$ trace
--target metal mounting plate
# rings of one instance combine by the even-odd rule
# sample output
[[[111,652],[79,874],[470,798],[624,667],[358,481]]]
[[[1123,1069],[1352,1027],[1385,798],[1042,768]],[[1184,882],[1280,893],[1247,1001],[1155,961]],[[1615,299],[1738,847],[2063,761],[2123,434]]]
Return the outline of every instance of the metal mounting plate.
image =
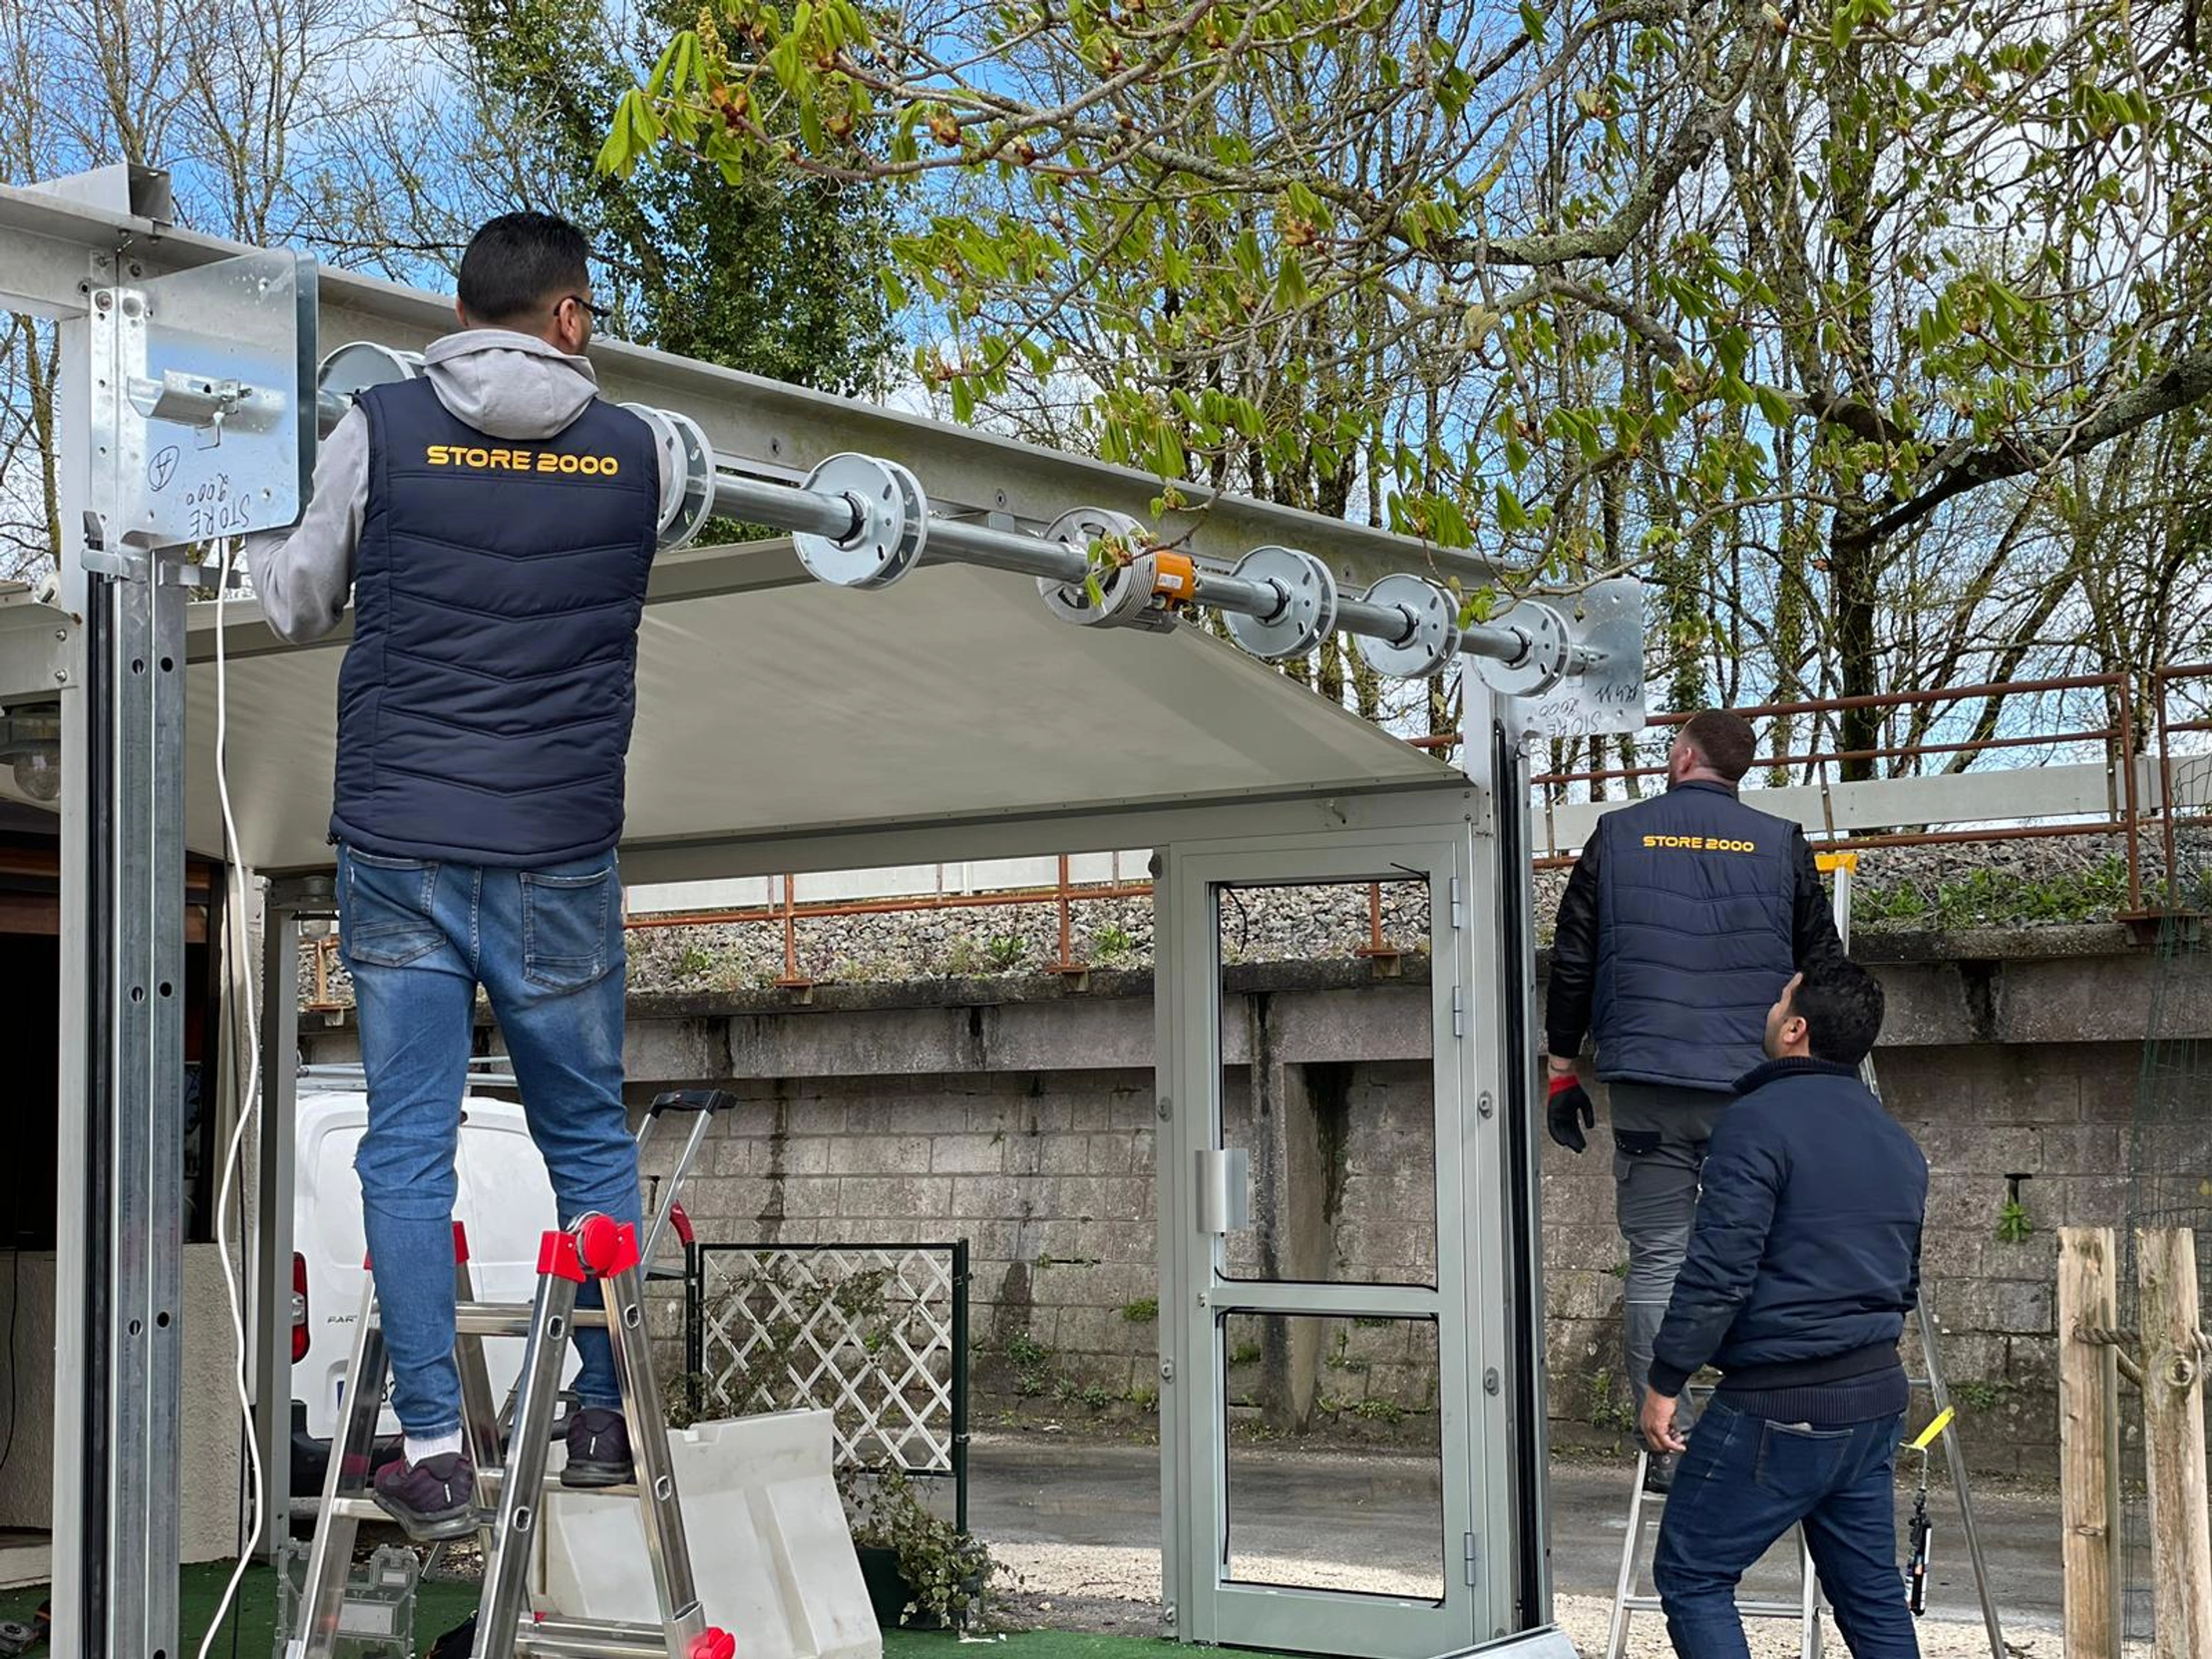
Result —
[[[313,313],[314,265],[281,251],[248,254],[170,275],[113,286],[112,268],[94,276],[94,339],[112,348],[106,391],[94,398],[94,441],[112,468],[111,519],[103,527],[110,545],[171,546],[287,525],[297,519],[307,495],[314,442],[315,383],[312,331],[301,329],[301,315]]]
[[[1553,599],[1575,644],[1602,656],[1581,672],[1565,674],[1549,691],[1502,701],[1503,716],[1524,732],[1544,738],[1639,732],[1646,719],[1644,652],[1644,584],[1634,578],[1618,578],[1595,583],[1577,595]]]

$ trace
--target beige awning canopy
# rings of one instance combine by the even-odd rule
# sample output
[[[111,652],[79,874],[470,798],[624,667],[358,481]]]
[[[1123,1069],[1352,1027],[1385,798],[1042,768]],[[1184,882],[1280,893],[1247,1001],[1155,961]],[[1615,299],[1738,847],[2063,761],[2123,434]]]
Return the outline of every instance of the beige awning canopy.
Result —
[[[662,562],[640,635],[639,713],[629,762],[625,872],[634,882],[715,878],[932,859],[1150,844],[1131,817],[1233,801],[1312,802],[1383,790],[1465,787],[1459,774],[1194,627],[1164,635],[1073,627],[1049,616],[1029,580],[961,567],[926,568],[879,593],[827,587],[807,578],[785,542],[692,550]],[[274,639],[246,601],[234,601],[226,635],[231,799],[246,861],[270,874],[326,869],[336,682],[344,638],[295,648]],[[195,850],[217,852],[222,834],[214,766],[217,677],[213,605],[195,607],[189,655],[188,837]]]

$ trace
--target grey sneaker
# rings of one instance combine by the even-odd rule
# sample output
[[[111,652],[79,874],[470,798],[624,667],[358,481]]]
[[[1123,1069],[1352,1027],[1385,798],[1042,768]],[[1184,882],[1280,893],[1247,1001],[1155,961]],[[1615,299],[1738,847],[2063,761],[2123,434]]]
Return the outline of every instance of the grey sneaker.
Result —
[[[418,1464],[396,1460],[376,1472],[372,1488],[373,1500],[416,1541],[428,1542],[462,1538],[477,1530],[482,1522],[473,1504],[474,1471],[466,1452],[434,1455]]]
[[[628,1484],[635,1480],[635,1466],[625,1421],[620,1413],[611,1409],[582,1407],[572,1415],[567,1434],[567,1461],[560,1476],[566,1487],[588,1489]]]

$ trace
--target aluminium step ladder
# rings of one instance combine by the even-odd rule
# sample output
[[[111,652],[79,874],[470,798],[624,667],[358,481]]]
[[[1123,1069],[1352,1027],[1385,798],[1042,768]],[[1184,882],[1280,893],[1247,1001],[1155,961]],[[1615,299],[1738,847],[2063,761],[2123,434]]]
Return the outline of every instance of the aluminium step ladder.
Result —
[[[664,1114],[691,1113],[693,1127],[641,1244],[635,1227],[598,1214],[542,1237],[536,1297],[529,1306],[477,1301],[463,1226],[455,1223],[456,1358],[460,1375],[465,1438],[474,1468],[478,1498],[497,1501],[477,1534],[486,1567],[471,1659],[513,1659],[519,1655],[601,1659],[732,1659],[733,1638],[706,1624],[696,1589],[644,1320],[645,1270],[714,1115],[732,1099],[719,1090],[666,1093],[653,1101],[637,1137],[641,1157]],[[633,1484],[591,1489],[596,1497],[634,1497],[638,1502],[662,1620],[655,1626],[571,1619],[529,1606],[528,1582],[546,1497],[564,1488],[545,1472],[562,1371],[572,1329],[602,1325],[609,1331],[638,1478]],[[368,1494],[374,1441],[390,1370],[372,1278],[355,1334],[339,1443],[331,1451],[301,1602],[301,1626],[286,1645],[287,1659],[330,1659],[343,1630],[346,1583],[361,1522],[388,1519]],[[486,1336],[523,1337],[526,1344],[503,1464],[501,1433],[507,1413],[495,1409],[483,1346]],[[593,1279],[603,1285],[604,1309],[578,1309],[578,1291]]]
[[[1647,1492],[1644,1483],[1650,1463],[1649,1449],[1639,1446],[1627,1519],[1627,1529],[1613,1601],[1605,1654],[1607,1659],[1624,1659],[1632,1613],[1662,1610],[1658,1595],[1641,1589],[1639,1561],[1649,1516],[1664,1507],[1665,1495]],[[1820,1659],[1824,1636],[1820,1617],[1822,1602],[1809,1547],[1802,1527],[1796,1528],[1801,1589],[1798,1601],[1738,1600],[1735,1609],[1745,1619],[1790,1619],[1799,1623],[1799,1659]],[[1692,1394],[1710,1394],[1709,1389],[1692,1389]]]

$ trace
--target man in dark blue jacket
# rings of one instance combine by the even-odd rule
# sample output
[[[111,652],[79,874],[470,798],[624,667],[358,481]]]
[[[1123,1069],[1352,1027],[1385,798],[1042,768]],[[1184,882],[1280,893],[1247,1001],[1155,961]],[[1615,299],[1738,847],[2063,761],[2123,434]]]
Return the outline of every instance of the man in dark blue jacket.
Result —
[[[593,1212],[638,1221],[639,1175],[622,1097],[624,963],[622,891],[613,852],[623,823],[625,761],[635,709],[636,638],[663,501],[676,476],[641,420],[600,399],[586,349],[594,326],[585,239],[562,219],[523,212],[489,221],[471,242],[459,269],[458,331],[429,346],[421,378],[373,387],[336,427],[319,454],[313,500],[295,531],[248,543],[257,597],[272,629],[295,641],[329,633],[352,599],[355,628],[339,677],[334,815],[342,949],[356,991],[369,1115],[356,1161],[405,1456],[376,1474],[374,1499],[418,1540],[461,1536],[478,1524],[473,1469],[463,1448],[452,1231],[460,1109],[478,986],[490,999],[565,1226]],[[633,1464],[606,1332],[581,1329],[564,1483],[601,1486],[629,1480]]]
[[[1735,793],[1755,754],[1753,728],[1733,711],[1707,710],[1685,721],[1668,750],[1667,792],[1602,817],[1575,865],[1558,915],[1547,1007],[1551,1138],[1578,1153],[1595,1115],[1576,1068],[1585,1032],[1595,1037],[1597,1077],[1608,1084],[1618,1221],[1630,1255],[1625,1298],[1625,1365],[1632,1402],[1644,1397],[1654,1339],[1689,1237],[1701,1160],[1736,1078],[1759,1061],[1763,1020],[1780,988],[1796,969],[1843,952],[1811,849],[1797,825],[1742,805]],[[1664,1491],[1672,1462],[1653,1459],[1649,1484]]]
[[[1855,1659],[1916,1659],[1918,1651],[1896,1557],[1894,1456],[1910,1390],[1897,1346],[1916,1297],[1929,1167],[1917,1146],[1858,1079],[1882,1021],[1883,994],[1865,969],[1844,958],[1816,965],[1792,981],[1766,1018],[1765,1063],[1747,1074],[1711,1139],[1692,1237],[1658,1337],[1640,1425],[1654,1453],[1682,1453],[1663,1518],[1653,1571],[1676,1653],[1685,1659],[1746,1659],[1748,1651],[1734,1594],[1742,1574],[1792,1527],[1802,1523],[1823,1589]],[[1685,1447],[1676,1416],[1687,1378],[1710,1363],[1723,1377]]]

